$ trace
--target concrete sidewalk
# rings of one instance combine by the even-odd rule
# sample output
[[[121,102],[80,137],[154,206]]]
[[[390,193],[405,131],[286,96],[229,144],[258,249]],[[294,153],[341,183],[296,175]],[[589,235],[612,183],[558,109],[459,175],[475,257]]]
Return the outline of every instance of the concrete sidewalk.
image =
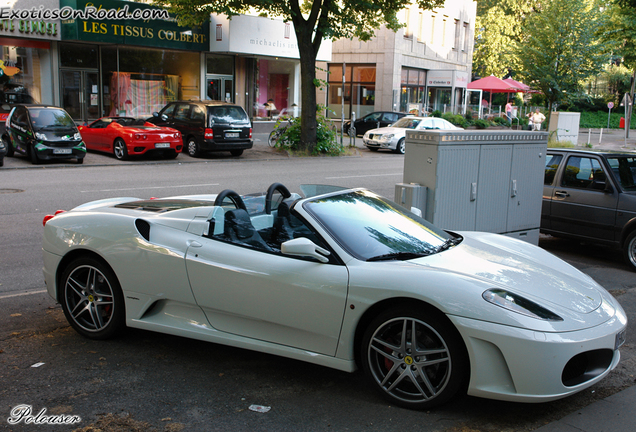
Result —
[[[630,130],[629,137],[625,139],[625,131],[622,129],[596,129],[580,128],[579,133],[577,147],[589,148],[588,141],[591,149],[600,150],[624,151],[631,152],[636,151],[636,130]]]

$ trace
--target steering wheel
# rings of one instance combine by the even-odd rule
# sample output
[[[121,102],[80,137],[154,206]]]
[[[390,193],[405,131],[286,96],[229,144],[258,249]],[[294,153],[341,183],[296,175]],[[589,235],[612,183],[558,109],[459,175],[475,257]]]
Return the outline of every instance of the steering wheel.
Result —
[[[237,193],[230,189],[226,189],[219,193],[215,199],[214,206],[222,206],[226,198],[230,199],[237,209],[247,210],[245,205],[241,197]]]
[[[271,214],[271,203],[273,195],[275,191],[279,191],[284,198],[288,198],[292,195],[287,188],[280,183],[273,183],[268,189],[266,194],[265,205],[265,214]]]

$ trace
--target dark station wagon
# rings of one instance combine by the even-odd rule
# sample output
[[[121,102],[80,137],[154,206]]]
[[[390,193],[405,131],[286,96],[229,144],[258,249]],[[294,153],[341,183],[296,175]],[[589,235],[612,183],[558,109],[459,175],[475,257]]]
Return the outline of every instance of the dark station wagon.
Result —
[[[158,113],[153,113],[153,117],[146,121],[161,126],[171,127],[181,132],[184,144],[184,151],[193,157],[200,157],[204,152],[217,151],[229,151],[234,156],[240,156],[244,150],[252,148],[253,144],[252,135],[252,124],[245,110],[239,105],[215,101],[176,101],[168,104]]]
[[[626,262],[636,271],[636,154],[586,151],[565,149],[547,149],[541,222],[541,232],[555,236],[568,237],[589,243],[606,245],[622,249]]]

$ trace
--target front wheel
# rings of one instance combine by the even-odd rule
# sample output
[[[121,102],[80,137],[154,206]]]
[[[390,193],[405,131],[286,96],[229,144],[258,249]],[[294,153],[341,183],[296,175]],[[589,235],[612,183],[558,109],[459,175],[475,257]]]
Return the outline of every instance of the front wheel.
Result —
[[[405,154],[405,139],[403,138],[399,140],[396,146],[395,153],[401,154]]]
[[[374,319],[365,332],[360,354],[365,373],[376,389],[387,399],[393,403],[411,409],[427,409],[445,403],[459,391],[468,377],[468,356],[460,335],[448,320],[440,312],[403,307],[386,311]]]
[[[268,145],[271,147],[275,147],[280,134],[279,134],[278,130],[273,130],[275,131],[270,132],[268,139]]]
[[[628,264],[632,267],[632,270],[636,270],[636,231],[632,231],[634,232],[630,233],[625,242],[623,250],[625,259]]]
[[[125,315],[123,295],[118,280],[110,268],[98,261],[91,258],[79,258],[69,264],[62,275],[61,284],[61,291],[59,299],[66,318],[74,329],[83,336],[93,339],[108,339],[125,327]]]
[[[37,150],[33,147],[32,146],[29,150],[29,154],[32,164],[36,165],[40,163],[40,160],[37,154]]]

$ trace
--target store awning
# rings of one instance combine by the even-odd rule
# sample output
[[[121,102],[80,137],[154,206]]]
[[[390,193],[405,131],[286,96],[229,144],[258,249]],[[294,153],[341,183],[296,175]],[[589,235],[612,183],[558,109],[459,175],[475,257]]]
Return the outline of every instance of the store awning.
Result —
[[[492,93],[514,93],[521,92],[520,88],[492,75],[472,82],[467,85],[467,89],[474,89],[479,90],[488,91]]]

